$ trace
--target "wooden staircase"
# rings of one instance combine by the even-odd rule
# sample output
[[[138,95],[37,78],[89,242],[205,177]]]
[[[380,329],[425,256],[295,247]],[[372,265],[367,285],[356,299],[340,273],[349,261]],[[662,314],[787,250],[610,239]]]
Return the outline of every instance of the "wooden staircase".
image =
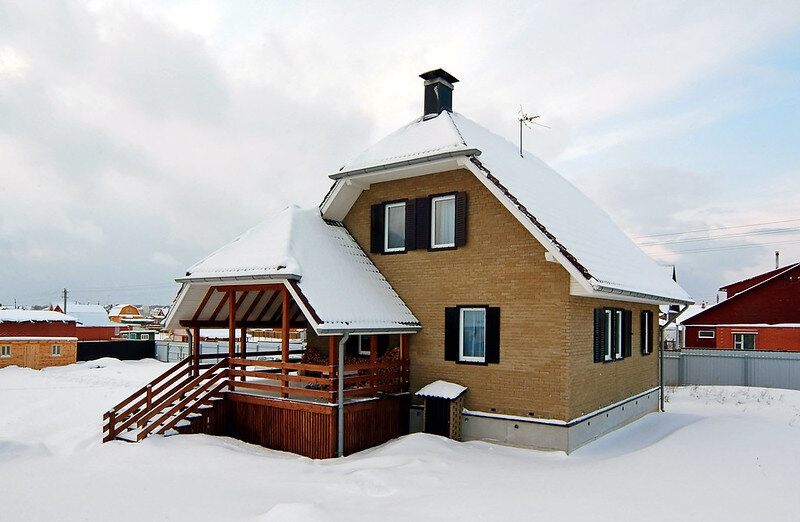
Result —
[[[104,414],[103,442],[119,439],[134,442],[139,441],[152,434],[170,435],[187,430],[199,431],[199,427],[205,421],[215,402],[220,400],[224,389],[228,384],[228,374],[229,360],[225,358],[200,373],[190,357],[177,364]]]

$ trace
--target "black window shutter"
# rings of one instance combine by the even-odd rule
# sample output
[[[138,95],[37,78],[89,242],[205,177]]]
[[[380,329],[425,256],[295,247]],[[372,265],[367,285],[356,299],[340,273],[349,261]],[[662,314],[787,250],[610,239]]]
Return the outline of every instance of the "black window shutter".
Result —
[[[596,308],[594,311],[594,357],[593,359],[595,363],[603,361],[605,342],[605,313],[603,308]]]
[[[467,208],[467,196],[465,192],[457,192],[455,199],[455,246],[460,247],[466,245],[466,230]]]
[[[416,205],[414,200],[407,201],[405,207],[405,247],[406,251],[414,250],[417,248],[415,231],[416,221]]]
[[[431,203],[429,198],[419,198],[414,201],[416,209],[415,238],[416,248],[430,248],[431,208]]]
[[[640,348],[642,356],[647,354],[646,334],[647,312],[643,310],[640,315]]]
[[[445,309],[445,360],[450,361],[457,361],[459,354],[459,324],[460,320],[459,315],[459,309],[455,307]]]
[[[500,363],[500,358],[499,352],[500,346],[500,307],[488,307],[486,314],[486,329],[485,360],[486,363]]]
[[[623,345],[623,357],[631,357],[632,333],[632,311],[628,310],[623,310],[622,317],[623,324],[622,325],[622,333],[623,337],[622,341]]]
[[[384,204],[376,204],[371,206],[371,242],[370,253],[382,253],[384,244]]]

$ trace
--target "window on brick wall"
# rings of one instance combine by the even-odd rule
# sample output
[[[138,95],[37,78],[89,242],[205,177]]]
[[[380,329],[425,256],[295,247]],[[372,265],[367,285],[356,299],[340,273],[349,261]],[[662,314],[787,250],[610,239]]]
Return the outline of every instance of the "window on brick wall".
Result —
[[[52,345],[52,355],[55,356],[60,356],[61,354],[61,345]]]
[[[445,360],[467,363],[482,364],[499,363],[499,350],[500,308],[483,305],[465,305],[445,309]]]
[[[467,200],[465,192],[455,192],[414,199],[387,201],[371,206],[370,243],[370,252],[386,254],[401,253],[417,249],[440,250],[448,250],[466,245],[466,210]]]
[[[653,311],[646,310],[641,312],[640,321],[640,336],[641,354],[646,355],[652,353],[653,349]]]
[[[594,346],[593,355],[594,362],[609,362],[622,359],[631,356],[631,333],[632,311],[614,308],[596,308],[594,312],[594,335],[593,342]]]
[[[3,345],[0,349],[0,355],[3,357],[10,357],[11,353],[11,346],[9,345]]]

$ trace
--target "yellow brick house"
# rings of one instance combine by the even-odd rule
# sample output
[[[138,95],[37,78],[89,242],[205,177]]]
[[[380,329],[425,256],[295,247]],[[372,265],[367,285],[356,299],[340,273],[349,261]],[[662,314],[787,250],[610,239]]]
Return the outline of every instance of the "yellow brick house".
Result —
[[[660,304],[690,304],[692,299],[622,232],[604,211],[543,162],[452,109],[454,77],[441,69],[425,73],[423,115],[367,149],[330,176],[334,183],[318,208],[290,207],[193,265],[177,280],[183,285],[165,320],[166,328],[186,328],[193,333],[193,353],[186,371],[194,380],[173,391],[177,399],[207,379],[218,399],[216,408],[197,430],[234,436],[271,447],[318,457],[350,453],[417,429],[467,440],[490,440],[537,448],[570,451],[658,408],[659,388],[656,321]],[[163,432],[190,412],[175,406],[150,427],[151,403],[170,405],[172,398],[131,397],[108,413],[108,441],[138,422],[137,440],[152,432]],[[235,339],[246,340],[246,329],[271,328],[282,331],[282,360],[259,360]],[[228,328],[229,353],[203,374],[199,349],[200,328]],[[289,330],[305,328],[308,346],[300,362],[289,359]]]

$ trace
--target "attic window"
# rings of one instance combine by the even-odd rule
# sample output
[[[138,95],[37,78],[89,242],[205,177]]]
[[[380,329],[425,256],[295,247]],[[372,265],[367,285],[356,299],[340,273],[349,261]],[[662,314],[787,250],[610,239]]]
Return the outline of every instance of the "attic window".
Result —
[[[432,216],[431,223],[431,248],[446,248],[455,246],[455,213],[456,207],[455,194],[445,196],[435,197],[430,200],[432,205],[431,212]]]
[[[406,205],[405,201],[395,203],[387,203],[384,207],[385,214],[384,219],[384,252],[397,252],[405,250]]]

